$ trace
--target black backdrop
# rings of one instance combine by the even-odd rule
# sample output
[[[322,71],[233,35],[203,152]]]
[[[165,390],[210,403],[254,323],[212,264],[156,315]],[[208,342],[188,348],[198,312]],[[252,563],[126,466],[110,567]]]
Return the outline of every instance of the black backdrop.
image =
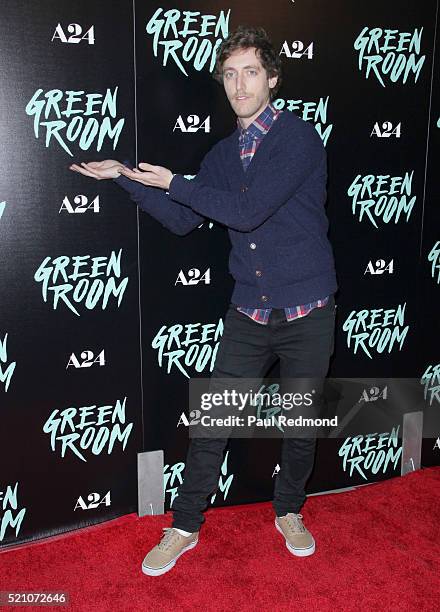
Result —
[[[438,202],[439,62],[436,40],[437,1],[372,3],[277,0],[268,11],[254,3],[152,3],[122,0],[109,4],[97,0],[72,3],[45,0],[35,4],[6,0],[1,7],[0,103],[2,140],[0,192],[0,547],[95,523],[136,510],[137,492],[136,453],[164,449],[166,505],[169,509],[182,478],[188,435],[180,415],[188,413],[188,377],[209,376],[233,284],[227,270],[229,243],[225,229],[208,221],[185,238],[175,236],[130,203],[126,194],[110,181],[97,182],[67,170],[72,161],[127,158],[163,165],[190,177],[197,173],[201,159],[214,143],[235,129],[235,119],[220,85],[212,79],[211,70],[217,42],[241,22],[266,27],[282,57],[284,78],[276,105],[314,123],[326,146],[329,161],[328,212],[338,277],[336,347],[329,374],[338,377],[424,377],[432,388],[439,383],[438,323],[440,239]],[[214,505],[269,500],[278,465],[279,441],[231,439]],[[342,440],[320,440],[309,493],[387,478],[400,473],[399,461],[376,473],[345,470],[339,451]],[[364,310],[400,308],[401,343],[379,353],[371,337],[356,347],[348,325]],[[432,438],[423,441],[422,465],[438,464],[440,445]],[[193,343],[183,346],[167,339],[178,324],[174,336],[182,343],[191,324]]]

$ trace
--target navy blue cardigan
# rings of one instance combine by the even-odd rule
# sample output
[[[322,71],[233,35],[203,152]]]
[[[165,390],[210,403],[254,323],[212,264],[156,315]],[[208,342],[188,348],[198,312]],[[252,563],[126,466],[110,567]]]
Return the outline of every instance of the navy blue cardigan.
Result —
[[[202,161],[199,174],[191,181],[176,173],[168,191],[145,186],[122,176],[114,180],[130,194],[131,199],[168,229],[177,234],[185,235],[208,218],[227,225],[232,246],[229,261],[229,270],[236,282],[230,302],[246,307],[257,308],[283,308],[288,304],[305,304],[334,293],[337,287],[332,250],[327,237],[328,223],[324,208],[326,197],[326,153],[321,140],[314,127],[290,112],[283,112],[274,123],[257,150],[246,172],[243,170],[238,147],[239,128],[211,148]]]

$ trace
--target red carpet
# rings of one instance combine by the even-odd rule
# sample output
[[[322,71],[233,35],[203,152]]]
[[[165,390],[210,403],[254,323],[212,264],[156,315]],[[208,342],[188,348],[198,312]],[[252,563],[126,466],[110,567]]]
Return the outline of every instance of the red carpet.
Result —
[[[316,554],[306,558],[293,557],[288,551],[281,536],[273,526],[274,515],[270,503],[228,508],[210,509],[197,546],[182,556],[173,570],[163,576],[152,578],[142,574],[140,567],[144,555],[157,541],[162,527],[171,525],[171,515],[138,519],[135,514],[98,526],[0,554],[0,590],[66,590],[70,595],[70,609],[81,611],[215,611],[270,610],[291,612],[316,610],[369,612],[374,610],[427,612],[440,610],[440,467],[434,467],[344,493],[310,497],[303,508],[304,520],[316,539]],[[67,607],[46,607],[37,609],[61,611]]]

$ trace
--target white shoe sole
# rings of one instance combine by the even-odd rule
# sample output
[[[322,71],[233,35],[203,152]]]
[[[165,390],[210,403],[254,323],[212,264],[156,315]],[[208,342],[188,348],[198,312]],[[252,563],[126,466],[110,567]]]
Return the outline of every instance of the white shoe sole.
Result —
[[[281,534],[285,538],[286,546],[293,555],[303,557],[311,555],[315,552],[315,540],[310,547],[304,548],[295,548],[291,545],[290,545],[281,529],[276,520],[275,521],[275,527]]]
[[[142,563],[142,572],[147,575],[152,576],[158,576],[163,574],[169,571],[173,568],[180,556],[197,545],[199,539],[197,539],[191,543],[183,548],[181,552],[170,562],[166,565],[160,568],[153,568],[146,566]]]

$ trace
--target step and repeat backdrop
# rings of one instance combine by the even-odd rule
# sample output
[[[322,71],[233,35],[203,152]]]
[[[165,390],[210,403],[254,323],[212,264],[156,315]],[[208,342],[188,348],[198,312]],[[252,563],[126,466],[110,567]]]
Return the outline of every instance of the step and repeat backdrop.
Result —
[[[136,206],[114,181],[96,181],[68,170],[72,162],[112,159],[160,164],[193,179],[210,147],[236,129],[236,120],[222,88],[212,77],[217,47],[238,24],[264,26],[283,60],[283,83],[274,106],[312,123],[326,146],[329,172],[327,209],[338,277],[336,340],[329,376],[378,379],[362,391],[366,403],[387,399],[387,377],[418,378],[431,405],[440,408],[439,290],[440,286],[439,139],[440,124],[439,55],[436,43],[437,1],[380,2],[276,0],[270,11],[252,2],[145,2],[128,0],[65,2],[42,0],[38,3],[4,1],[0,9],[0,126],[2,138],[0,192],[0,548],[96,523],[137,510],[137,454],[163,449],[165,508],[171,509],[185,470],[189,420],[188,385],[192,377],[208,377],[214,364],[233,283],[228,271],[229,241],[226,229],[208,219],[187,236],[176,236]],[[398,419],[388,432],[372,427],[370,435],[318,441],[315,468],[308,485],[308,493],[372,482],[401,474],[402,421]],[[280,465],[280,440],[231,440],[227,447],[217,489],[209,502],[214,506],[269,500]],[[423,439],[422,466],[440,462],[440,434]]]

